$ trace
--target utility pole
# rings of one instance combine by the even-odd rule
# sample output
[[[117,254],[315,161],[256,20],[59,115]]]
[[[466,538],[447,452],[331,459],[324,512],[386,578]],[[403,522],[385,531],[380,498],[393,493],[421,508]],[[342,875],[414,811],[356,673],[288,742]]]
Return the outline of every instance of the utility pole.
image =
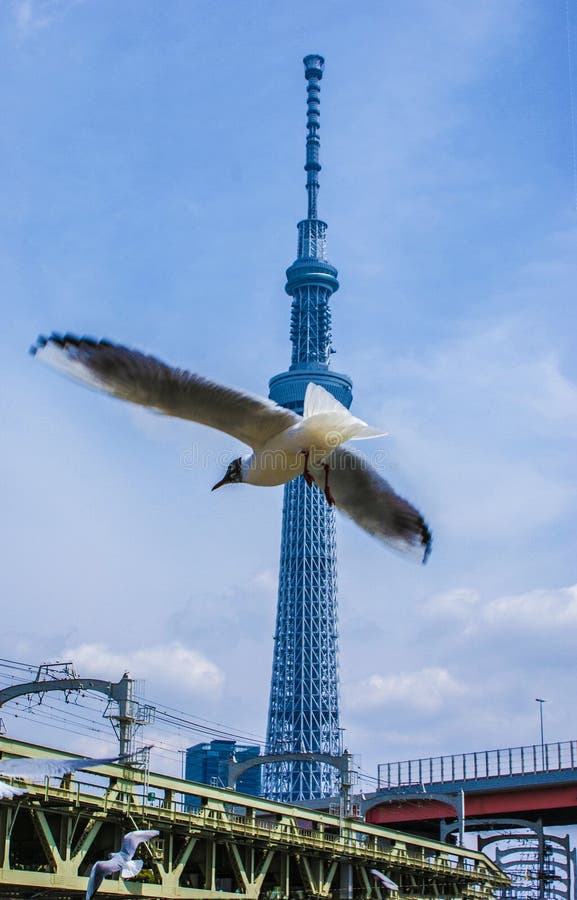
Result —
[[[543,704],[548,700],[541,698],[534,698],[539,703],[540,721],[540,728],[541,750],[541,755],[542,769],[545,770],[545,751],[544,738],[543,715]]]

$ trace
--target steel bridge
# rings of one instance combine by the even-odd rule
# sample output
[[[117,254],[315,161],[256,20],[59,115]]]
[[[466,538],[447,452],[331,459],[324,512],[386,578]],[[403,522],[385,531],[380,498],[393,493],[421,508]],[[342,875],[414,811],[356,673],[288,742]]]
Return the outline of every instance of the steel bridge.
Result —
[[[87,890],[87,877],[94,862],[120,847],[121,835],[130,829],[158,828],[160,836],[139,850],[145,861],[140,877],[131,881],[105,879],[98,896],[130,896],[200,900],[217,897],[227,900],[270,898],[383,898],[385,891],[370,870],[377,869],[398,884],[397,898],[458,898],[484,900],[508,881],[496,864],[481,853],[430,840],[417,838],[375,825],[237,793],[117,765],[107,765],[94,772],[82,772],[29,787],[28,795],[0,802],[0,896],[14,898],[41,896],[71,900]],[[63,756],[57,750],[0,737],[1,756]]]

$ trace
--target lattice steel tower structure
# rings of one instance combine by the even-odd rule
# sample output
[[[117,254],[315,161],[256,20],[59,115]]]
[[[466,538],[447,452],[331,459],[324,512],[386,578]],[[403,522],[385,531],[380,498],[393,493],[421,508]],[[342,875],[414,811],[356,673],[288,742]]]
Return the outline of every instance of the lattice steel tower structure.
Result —
[[[278,600],[267,736],[267,753],[308,752],[336,754],[340,753],[335,530],[334,512],[316,486],[308,487],[301,476],[285,486],[284,495]],[[306,186],[308,197],[308,217],[299,223],[297,259],[287,270],[286,292],[292,297],[291,322],[292,361],[289,370],[270,379],[270,397],[280,405],[302,413],[307,383],[313,381],[323,386],[348,408],[352,400],[352,383],[348,376],[329,371],[331,344],[331,317],[329,300],[338,287],[337,270],[326,258],[326,224],[317,217],[319,146],[320,83],[325,60],[316,54],[304,58],[307,91]],[[289,802],[335,795],[338,791],[336,771],[323,763],[282,762],[265,767],[264,792],[269,798]]]

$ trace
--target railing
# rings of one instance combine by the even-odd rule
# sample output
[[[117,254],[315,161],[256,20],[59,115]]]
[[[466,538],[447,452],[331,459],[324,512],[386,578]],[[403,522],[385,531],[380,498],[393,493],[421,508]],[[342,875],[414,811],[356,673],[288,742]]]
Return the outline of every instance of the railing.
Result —
[[[547,744],[474,752],[462,754],[409,760],[378,765],[378,789],[396,788],[408,786],[445,783],[553,772],[577,769],[577,740]]]

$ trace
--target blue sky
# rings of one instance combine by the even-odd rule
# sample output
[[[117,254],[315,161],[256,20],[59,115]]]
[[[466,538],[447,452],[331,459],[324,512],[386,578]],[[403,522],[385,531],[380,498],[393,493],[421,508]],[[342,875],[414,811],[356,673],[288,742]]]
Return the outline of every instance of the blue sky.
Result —
[[[575,102],[577,8],[563,2],[429,0],[295,3],[122,0],[13,0],[0,6],[2,140],[0,269],[2,305],[1,591],[7,613],[0,638],[1,656],[34,663],[73,658],[80,672],[118,679],[126,668],[146,681],[148,697],[257,735],[265,734],[276,596],[282,491],[235,487],[211,495],[209,488],[241,448],[230,438],[187,423],[166,420],[85,391],[35,364],[25,351],[40,331],[64,330],[122,341],[224,382],[266,394],[268,378],[289,365],[289,299],[284,292],[284,271],[296,254],[296,222],[304,215],[305,53],[321,52],[327,60],[321,95],[321,215],[329,223],[328,250],[342,282],[333,302],[334,368],[353,376],[355,413],[391,434],[374,445],[387,478],[425,512],[436,537],[429,565],[420,568],[392,554],[342,518],[338,523],[341,689],[345,741],[371,775],[383,761],[539,741],[538,697],[544,697],[547,740],[574,738],[577,605],[575,542],[577,380],[575,328],[577,208]],[[89,739],[59,735],[6,715],[10,734],[84,750]]]

